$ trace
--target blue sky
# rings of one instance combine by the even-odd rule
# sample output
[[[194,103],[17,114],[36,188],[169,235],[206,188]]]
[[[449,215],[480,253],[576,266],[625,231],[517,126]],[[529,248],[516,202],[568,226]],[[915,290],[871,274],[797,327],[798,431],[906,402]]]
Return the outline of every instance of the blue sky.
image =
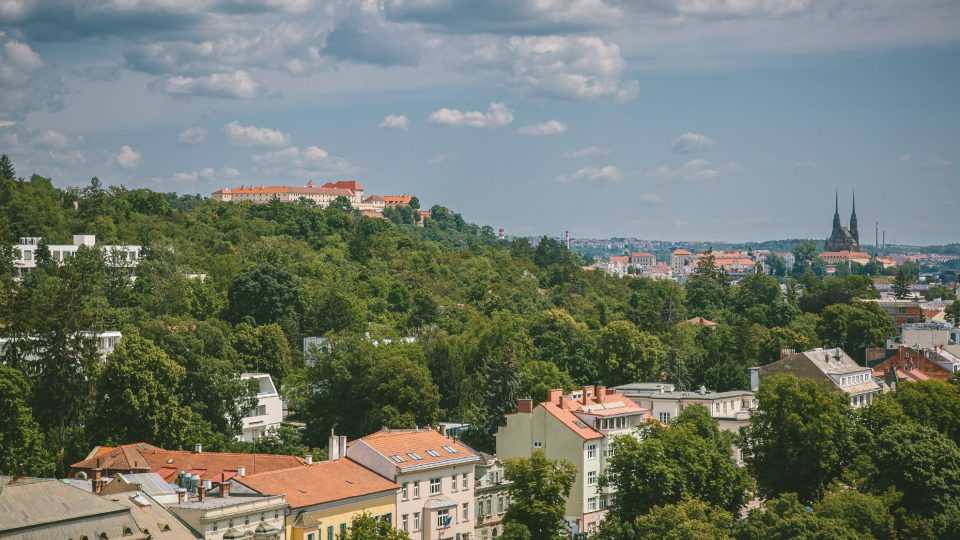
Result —
[[[62,186],[84,184],[95,174],[106,183],[204,195],[221,187],[357,178],[372,193],[412,193],[462,212],[469,220],[504,228],[516,235],[632,236],[659,239],[738,240],[828,236],[835,188],[846,220],[854,188],[863,235],[871,240],[874,220],[897,242],[930,244],[960,241],[960,3],[946,0],[396,0],[319,1],[303,0],[8,0],[0,3],[0,150],[15,158],[20,174],[40,173]]]

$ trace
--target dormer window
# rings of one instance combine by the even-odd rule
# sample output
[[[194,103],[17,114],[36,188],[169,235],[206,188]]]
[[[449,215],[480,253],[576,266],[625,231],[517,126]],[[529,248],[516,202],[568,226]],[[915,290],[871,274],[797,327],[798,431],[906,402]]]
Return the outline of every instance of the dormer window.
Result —
[[[452,454],[457,453],[457,450],[451,446],[443,446],[442,448],[447,451],[447,452]]]
[[[411,459],[416,460],[420,460],[424,459],[418,454],[414,452],[409,452],[411,453],[407,453],[407,454]]]
[[[405,460],[402,456],[395,454],[390,457],[397,463],[401,463],[405,462]]]

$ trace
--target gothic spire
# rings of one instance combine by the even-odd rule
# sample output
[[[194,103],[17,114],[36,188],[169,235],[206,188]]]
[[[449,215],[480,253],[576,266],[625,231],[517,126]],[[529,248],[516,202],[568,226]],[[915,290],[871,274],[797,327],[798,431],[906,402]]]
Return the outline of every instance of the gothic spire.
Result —
[[[855,205],[855,190],[853,193],[853,204],[852,211],[849,228],[851,235],[858,243],[859,241],[858,222],[856,214]]]

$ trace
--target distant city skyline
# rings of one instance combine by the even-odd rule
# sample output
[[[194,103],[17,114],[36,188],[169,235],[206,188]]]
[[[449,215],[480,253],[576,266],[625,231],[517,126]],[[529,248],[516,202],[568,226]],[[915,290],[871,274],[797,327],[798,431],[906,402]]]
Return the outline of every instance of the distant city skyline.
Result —
[[[960,242],[960,3],[937,0],[851,0],[839,3],[804,0],[689,1],[555,0],[385,0],[112,1],[13,0],[0,4],[0,152],[12,155],[20,175],[49,175],[58,186],[85,185],[93,175],[105,183],[208,196],[220,187],[356,180],[371,193],[410,193],[462,213],[466,219],[518,236],[631,237],[670,240],[749,241],[828,237],[836,190],[845,223],[854,189],[863,247],[872,246],[876,221],[891,243],[924,245]]]

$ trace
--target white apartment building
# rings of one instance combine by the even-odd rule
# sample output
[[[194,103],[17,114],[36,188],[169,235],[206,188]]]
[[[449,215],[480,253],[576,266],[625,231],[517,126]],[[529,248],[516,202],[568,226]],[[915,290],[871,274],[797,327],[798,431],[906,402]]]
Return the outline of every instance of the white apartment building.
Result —
[[[283,407],[282,400],[269,374],[263,373],[244,373],[240,375],[240,380],[254,380],[258,383],[257,404],[253,409],[246,414],[242,420],[243,424],[242,433],[237,439],[247,442],[251,442],[264,435],[272,428],[279,428],[283,419]]]
[[[132,267],[138,264],[142,256],[142,245],[97,245],[95,235],[73,235],[73,243],[69,245],[47,244],[52,260],[62,263],[75,255],[80,246],[97,247],[103,251],[107,264],[116,267]],[[13,265],[21,277],[27,272],[37,267],[36,252],[40,245],[42,238],[38,237],[20,237],[14,248]]]
[[[114,352],[116,346],[122,337],[121,331],[105,331],[92,334],[95,339],[98,352],[101,360],[106,360],[107,357]],[[9,346],[17,342],[17,338],[5,337],[0,338],[0,358],[5,355]],[[25,360],[35,360],[38,352],[31,345],[25,355]],[[25,338],[25,341],[32,342],[38,338],[32,336]],[[85,336],[90,335],[89,333],[79,334]]]
[[[825,382],[833,389],[848,394],[851,406],[857,408],[870,404],[883,389],[874,379],[872,369],[858,364],[839,348],[828,350],[817,348],[799,353],[788,350],[783,353],[780,360],[763,366],[750,368],[751,382],[751,389],[756,392],[764,377],[780,373],[791,373],[797,376]]]
[[[476,465],[475,472],[475,496],[476,522],[474,528],[474,535],[476,540],[493,540],[499,537],[504,531],[503,518],[510,504],[509,488],[512,483],[504,478],[504,463],[499,458],[479,451],[481,462]]]
[[[470,448],[432,429],[385,429],[351,442],[346,456],[401,486],[397,499],[397,528],[406,531],[413,540],[473,540],[475,519],[474,502],[475,477],[474,468],[481,458]]]
[[[534,406],[531,399],[518,399],[517,412],[506,415],[506,424],[497,431],[497,456],[501,459],[530,457],[535,450],[542,450],[548,459],[566,459],[577,467],[577,476],[566,503],[565,520],[571,534],[591,533],[597,530],[615,494],[615,488],[599,489],[599,479],[606,469],[607,459],[615,452],[612,443],[615,436],[625,435],[636,436],[635,427],[652,418],[649,411],[622,394],[607,390],[604,386],[586,386],[565,396],[562,390],[550,390],[547,401]]]

